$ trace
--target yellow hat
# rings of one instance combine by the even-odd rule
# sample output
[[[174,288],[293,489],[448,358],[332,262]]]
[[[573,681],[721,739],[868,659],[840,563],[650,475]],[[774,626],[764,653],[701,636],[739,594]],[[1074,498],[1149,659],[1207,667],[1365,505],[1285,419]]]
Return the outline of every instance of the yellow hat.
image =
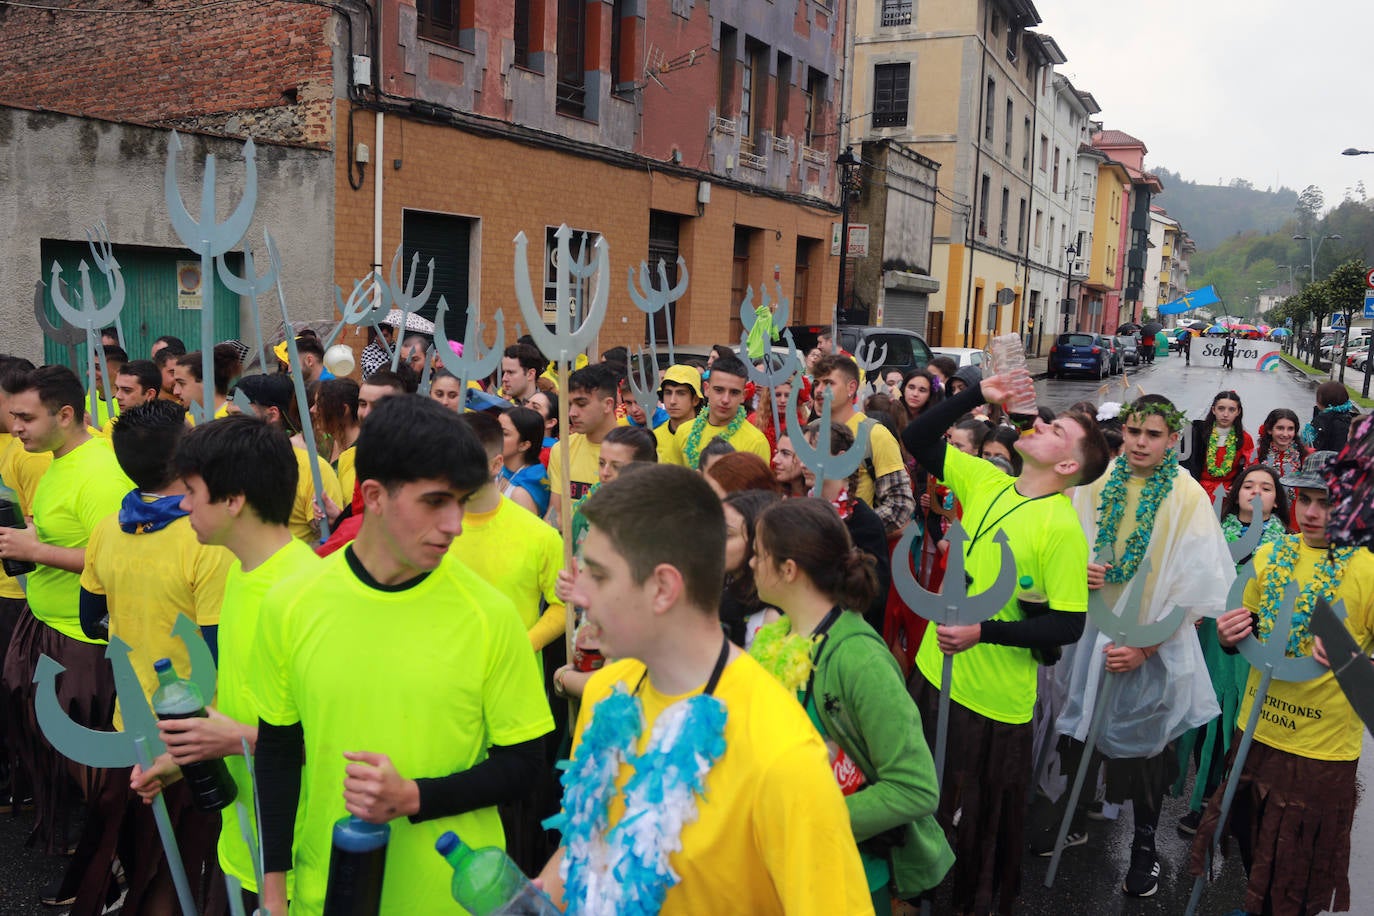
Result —
[[[662,383],[674,383],[689,386],[700,399],[704,396],[701,385],[701,373],[697,368],[689,365],[678,364],[670,367],[662,376]]]
[[[273,348],[273,354],[284,364],[289,366],[290,362],[289,357],[289,346],[287,341],[283,340]]]

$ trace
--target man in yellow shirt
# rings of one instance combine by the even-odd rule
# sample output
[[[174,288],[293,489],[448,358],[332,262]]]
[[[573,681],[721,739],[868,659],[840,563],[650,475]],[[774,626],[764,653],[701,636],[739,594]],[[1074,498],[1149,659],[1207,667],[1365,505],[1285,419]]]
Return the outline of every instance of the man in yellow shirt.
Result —
[[[702,476],[672,466],[645,466],[603,486],[581,507],[590,524],[572,599],[585,607],[607,656],[619,659],[593,674],[582,699],[571,767],[564,776],[563,845],[541,874],[554,900],[605,912],[634,892],[644,910],[672,914],[870,914],[873,907],[843,801],[823,743],[794,696],[722,635],[716,611],[724,579],[725,526],[722,506]],[[680,740],[693,742],[674,757],[697,762],[693,773],[660,771],[665,755],[650,735],[667,720],[681,722]],[[632,773],[648,774],[653,787],[626,790]],[[692,551],[681,549],[684,531],[693,537]],[[634,817],[636,834],[620,829]],[[639,754],[633,766],[615,760]],[[634,730],[615,729],[615,723],[629,721]]]
[[[664,373],[659,393],[664,408],[668,415],[668,420],[653,429],[659,453],[659,461],[665,460],[664,456],[673,448],[673,440],[677,430],[685,424],[690,424],[696,416],[703,397],[700,371],[694,366],[679,364],[671,367]]]
[[[870,430],[865,457],[858,471],[858,484],[854,495],[870,506],[883,521],[885,532],[889,538],[897,536],[911,519],[915,510],[914,491],[898,442],[889,430],[881,424],[869,422]],[[857,435],[859,428],[869,418],[855,407],[859,388],[859,373],[856,363],[847,356],[832,354],[822,358],[816,365],[813,398],[819,398],[824,390],[832,391],[831,412],[832,422],[844,425]]]
[[[567,490],[574,505],[581,500],[598,481],[598,463],[602,440],[616,425],[617,378],[606,364],[600,363],[578,369],[569,375],[568,386],[570,432],[553,445],[550,451],[548,465],[551,496],[547,518],[554,522],[563,517],[563,491]],[[570,464],[568,482],[564,483],[562,457],[566,448]]]
[[[705,380],[708,408],[693,420],[678,427],[670,448],[660,455],[660,461],[677,464],[696,470],[700,464],[702,451],[709,442],[717,438],[729,443],[736,451],[754,452],[767,464],[771,461],[771,450],[764,434],[755,426],[747,422],[747,412],[742,404],[749,374],[743,363],[732,352],[715,358]]]

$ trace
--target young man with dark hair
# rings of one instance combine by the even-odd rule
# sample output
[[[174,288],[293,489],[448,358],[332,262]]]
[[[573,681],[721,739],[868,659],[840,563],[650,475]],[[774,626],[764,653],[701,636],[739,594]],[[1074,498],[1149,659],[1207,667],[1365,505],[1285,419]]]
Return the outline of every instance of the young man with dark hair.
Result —
[[[655,887],[637,889],[661,903],[661,913],[842,914],[872,913],[872,905],[845,808],[823,744],[798,701],[754,660],[724,639],[716,612],[724,580],[725,528],[722,505],[703,478],[680,467],[646,465],[605,485],[583,505],[590,525],[572,595],[599,634],[605,656],[616,659],[590,677],[579,712],[571,769],[565,778],[563,844],[541,875],[554,899],[586,912],[621,898],[624,873],[606,864],[623,856],[632,833],[612,829],[631,818],[663,818],[661,843],[668,872],[658,874]],[[667,773],[649,794],[621,795],[631,766],[616,754],[636,755],[634,769],[641,774],[662,760],[659,730],[684,712],[701,718],[697,729],[683,729],[681,740],[693,742],[698,762],[694,792],[688,773]],[[628,715],[636,728],[619,743],[607,740],[607,724]],[[694,549],[682,550],[683,532],[690,532]]]
[[[748,380],[748,370],[734,353],[728,352],[715,359],[704,381],[708,408],[689,422],[679,426],[673,437],[673,446],[662,458],[665,462],[683,465],[694,470],[700,467],[702,449],[715,438],[729,443],[735,450],[753,452],[766,463],[771,461],[771,451],[767,439],[757,427],[747,422],[747,412],[743,406],[745,390]]]
[[[859,468],[858,485],[853,495],[871,507],[883,521],[885,532],[889,538],[898,536],[915,512],[915,500],[912,484],[897,440],[886,427],[877,423],[869,423],[870,430],[865,457]],[[815,392],[831,391],[831,421],[845,425],[857,438],[859,427],[869,419],[856,408],[859,386],[859,372],[856,363],[850,357],[833,354],[820,358],[815,369]]]
[[[202,404],[204,399],[202,354],[199,350],[176,357],[173,373],[173,394],[186,409],[190,410],[192,404]],[[229,381],[239,365],[236,354],[232,354],[232,349],[222,344],[216,346],[213,356],[213,371],[215,376],[211,381],[213,387],[214,419],[227,415],[227,397]]]
[[[1036,701],[1038,662],[1031,650],[1046,650],[1075,642],[1083,632],[1088,592],[1082,571],[1089,556],[1081,525],[1064,491],[1088,484],[1101,475],[1109,459],[1108,447],[1093,417],[1069,411],[1048,424],[1042,420],[1015,446],[1023,459],[1023,473],[1015,479],[981,458],[963,453],[946,442],[942,435],[957,419],[981,404],[1006,402],[1020,379],[1011,374],[987,378],[924,412],[902,432],[903,443],[924,469],[949,487],[963,507],[970,538],[964,545],[968,593],[975,594],[990,587],[1000,571],[1001,555],[995,536],[1004,531],[1020,576],[1029,577],[1048,605],[1046,612],[1026,618],[1014,593],[990,621],[966,626],[929,626],[917,654],[910,687],[920,706],[928,740],[933,744],[944,655],[954,655],[947,756],[939,817],[952,836],[956,854],[953,887],[953,912],[1011,912],[1019,893],[1026,794],[1032,771],[1033,715]],[[963,809],[956,826],[953,815]]]
[[[570,465],[567,487],[574,504],[584,497],[597,480],[597,469],[601,444],[607,433],[618,425],[615,410],[617,395],[617,381],[612,371],[603,364],[594,364],[572,372],[568,377],[569,433],[551,447],[548,463],[551,497],[548,518],[554,520],[561,519],[563,487],[562,452],[567,448]]]
[[[174,357],[187,353],[186,344],[178,337],[171,335],[162,335],[154,340],[150,349],[150,358],[155,361],[159,353],[166,349]]]
[[[663,375],[659,393],[663,406],[668,415],[668,420],[653,429],[661,461],[673,446],[673,441],[677,430],[694,419],[703,399],[700,369],[689,365],[679,364],[670,367]]]
[[[537,390],[537,378],[547,367],[548,361],[534,345],[516,342],[505,349],[501,363],[501,381],[500,390],[503,396],[517,406],[525,406],[526,402]]]
[[[412,387],[408,384],[409,368],[402,366],[403,372],[394,373],[385,369],[379,370],[366,377],[359,387],[357,415],[359,422],[365,419],[372,407],[383,398],[395,394],[415,393],[419,385]]]
[[[248,687],[261,601],[269,587],[313,568],[319,560],[306,544],[293,537],[287,526],[300,469],[284,432],[250,416],[230,416],[187,432],[174,455],[174,469],[185,490],[180,503],[200,543],[225,548],[233,555],[227,574],[216,637],[218,648],[215,706],[205,718],[163,720],[158,724],[168,751],[149,772],[135,772],[132,788],[148,800],[179,777],[178,766],[223,757],[237,788],[237,800],[248,814],[250,835],[258,836],[252,783],[241,755],[242,740],[256,746],[259,714]],[[256,869],[241,833],[236,805],[222,810],[218,847],[220,866],[243,885],[247,913],[257,907]]]
[[[300,370],[304,381],[308,385],[314,382],[328,380],[335,377],[324,366],[324,347],[318,337],[312,334],[301,334],[296,339],[296,348],[300,361]]]
[[[179,359],[184,353],[175,352],[171,346],[165,346],[153,355],[152,360],[161,375],[161,385],[159,397],[164,400],[170,400],[180,403],[180,399],[176,393],[176,383],[175,374]]]
[[[382,912],[421,912],[446,891],[453,872],[433,848],[441,833],[452,829],[474,848],[503,845],[496,805],[522,796],[543,766],[540,740],[553,725],[528,637],[511,602],[450,553],[469,497],[491,481],[491,466],[477,437],[454,414],[430,399],[407,395],[386,398],[372,410],[359,435],[356,467],[367,509],[356,540],[309,571],[270,589],[261,605],[251,692],[259,710],[257,761],[266,880],[262,903],[273,912],[285,912],[285,872],[295,863],[294,913],[320,913],[324,896],[333,823],[347,813],[391,827],[383,889]],[[303,796],[302,829],[294,831],[297,806]]]
[[[135,484],[116,513],[106,517],[92,530],[81,577],[80,611],[82,631],[92,640],[118,637],[130,646],[130,661],[148,701],[159,686],[153,665],[159,658],[169,658],[179,675],[189,675],[191,658],[185,644],[171,632],[180,614],[197,624],[213,653],[226,575],[232,556],[221,547],[200,544],[181,505],[185,489],[172,464],[173,454],[187,429],[180,405],[155,400],[121,414],[111,433],[111,443],[123,470]],[[104,798],[106,848],[111,849],[122,827],[133,839],[120,850],[130,889],[125,905],[130,912],[154,911],[158,899],[170,899],[174,889],[159,846],[151,811],[138,811],[131,822],[123,819],[130,786],[128,769],[110,772],[118,788]],[[219,818],[196,809],[186,788],[180,785],[166,796],[184,863],[192,875],[214,865]],[[127,696],[116,701],[113,729],[123,730],[122,704],[132,700]],[[221,896],[220,887],[209,887],[201,905]]]
[[[158,399],[161,389],[161,374],[155,364],[149,360],[133,360],[124,364],[115,375],[114,399],[118,402],[121,413],[152,400]]]

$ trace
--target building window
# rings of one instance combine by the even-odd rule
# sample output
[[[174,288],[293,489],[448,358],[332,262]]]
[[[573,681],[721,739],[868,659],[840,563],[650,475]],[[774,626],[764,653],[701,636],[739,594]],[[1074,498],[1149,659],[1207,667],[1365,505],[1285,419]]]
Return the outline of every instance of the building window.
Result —
[[[1034,224],[1033,245],[1037,248],[1043,247],[1044,240],[1043,229],[1043,210],[1037,209],[1034,216]],[[1051,229],[1051,242],[1053,238],[1053,233]]]
[[[418,254],[422,263],[433,258],[433,291],[427,304],[418,314],[430,320],[434,320],[439,298],[443,297],[448,307],[445,318],[445,330],[451,340],[461,340],[466,331],[466,321],[472,286],[472,276],[478,266],[471,258],[474,238],[478,233],[478,220],[444,214],[413,210],[403,210],[402,234],[404,263],[409,264],[413,256]]]
[[[882,0],[881,23],[882,27],[893,27],[910,25],[912,20],[912,0]]]
[[[1059,191],[1060,169],[1060,163],[1061,153],[1060,149],[1057,145],[1054,150],[1054,160],[1052,182],[1052,190],[1055,194]]]
[[[749,276],[750,256],[753,238],[758,235],[759,230],[737,226],[734,230],[731,286],[730,331],[731,339],[738,339],[743,332],[743,325],[739,315],[740,307],[749,286]]]
[[[679,215],[650,209],[649,226],[648,263],[654,276],[661,260],[664,265],[670,287],[678,282],[678,267],[680,227],[682,219]],[[676,336],[676,301],[670,301],[665,307],[645,317],[645,343],[649,338],[649,328],[652,321],[654,340],[663,341]]]
[[[994,137],[995,103],[996,83],[993,78],[987,78],[984,120],[984,135],[986,141],[991,142]]]
[[[514,58],[513,63],[517,66],[526,69],[530,69],[530,51],[532,43],[531,26],[531,0],[514,0],[514,28],[513,32],[514,46]]]
[[[558,0],[556,109],[558,113],[578,117],[584,116],[586,112],[585,64],[586,60],[586,0]]]
[[[417,0],[417,36],[454,46],[460,46],[461,21],[462,17],[461,0]]]
[[[808,316],[807,306],[811,261],[820,250],[820,239],[812,239],[798,236],[796,246],[796,251],[791,315],[798,321],[806,321]]]
[[[1004,156],[1009,160],[1012,154],[1013,138],[1014,112],[1014,106],[1013,99],[1009,96],[1006,103],[1004,147]]]
[[[634,25],[633,14],[627,11],[627,0],[613,0],[611,8],[611,81],[613,91],[633,82],[637,75],[635,68]]]
[[[780,53],[778,57],[773,127],[773,136],[782,137],[786,135],[786,127],[790,104],[792,64],[790,56]]]
[[[1039,166],[1042,171],[1046,171],[1048,167],[1048,161],[1049,157],[1048,152],[1049,149],[1047,136],[1043,134],[1040,137],[1040,151]]]
[[[986,238],[988,234],[988,223],[990,188],[990,176],[983,173],[980,183],[979,206],[978,235]]]
[[[768,48],[757,41],[747,40],[746,45],[739,117],[739,134],[744,144],[757,148],[761,143],[763,118],[767,98]]]
[[[1001,204],[999,224],[999,236],[998,241],[1000,246],[1005,246],[1009,240],[1008,233],[1010,201],[1010,192],[1008,186],[1003,186],[1001,196]]]
[[[874,127],[906,126],[908,117],[910,66],[909,62],[876,65],[874,71],[874,89],[872,123]]]
[[[1006,55],[1007,60],[1013,64],[1017,61],[1019,44],[1019,31],[1015,29],[1009,29],[1007,38]]]
[[[720,31],[719,54],[719,84],[717,116],[728,119],[734,110],[734,76],[737,48],[737,31],[732,27],[722,24]]]
[[[1032,146],[1032,123],[1030,117],[1025,117],[1023,125],[1023,134],[1024,140],[1022,169],[1028,171],[1030,170],[1030,161]]]
[[[1024,250],[1025,244],[1025,237],[1027,225],[1027,200],[1023,197],[1019,202],[1017,250]]]
[[[804,100],[805,133],[804,142],[807,147],[816,148],[816,141],[827,133],[821,123],[823,117],[826,88],[826,76],[815,70],[809,70]]]

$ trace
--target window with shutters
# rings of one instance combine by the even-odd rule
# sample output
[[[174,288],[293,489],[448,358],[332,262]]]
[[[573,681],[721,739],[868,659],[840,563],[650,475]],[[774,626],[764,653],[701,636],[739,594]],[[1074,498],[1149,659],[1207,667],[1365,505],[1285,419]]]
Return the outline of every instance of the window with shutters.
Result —
[[[531,0],[514,0],[513,25],[514,56],[513,60],[514,66],[530,69],[530,51],[532,43],[531,26]]]
[[[994,79],[988,77],[986,85],[984,120],[984,136],[986,141],[991,142],[994,138],[995,105],[996,83]]]
[[[557,11],[557,66],[556,111],[561,114],[582,118],[586,112],[586,0],[558,0]]]
[[[419,37],[436,41],[456,47],[461,47],[460,36],[462,29],[463,12],[461,0],[416,0],[417,22],[417,33]]]
[[[658,276],[658,266],[661,261],[667,274],[669,288],[677,284],[679,278],[678,269],[680,229],[683,217],[669,212],[650,210],[649,224],[648,264],[654,284],[660,283]],[[653,339],[657,341],[665,341],[676,337],[676,301],[670,301],[667,306],[645,317],[645,343],[649,340],[651,323]]]
[[[445,331],[452,341],[462,341],[466,330],[466,321],[472,287],[471,252],[479,224],[478,219],[409,209],[403,211],[403,261],[408,270],[414,255],[419,254],[421,282],[426,277],[426,264],[433,259],[433,291],[419,315],[434,321],[439,297],[446,301]]]
[[[911,25],[912,19],[912,0],[882,0],[881,23],[882,27],[894,27]]]
[[[982,174],[980,183],[979,204],[978,233],[982,238],[988,236],[989,202],[991,182],[989,174]]]
[[[872,122],[874,127],[906,126],[908,118],[910,70],[910,62],[877,64],[874,69],[874,92]]]

